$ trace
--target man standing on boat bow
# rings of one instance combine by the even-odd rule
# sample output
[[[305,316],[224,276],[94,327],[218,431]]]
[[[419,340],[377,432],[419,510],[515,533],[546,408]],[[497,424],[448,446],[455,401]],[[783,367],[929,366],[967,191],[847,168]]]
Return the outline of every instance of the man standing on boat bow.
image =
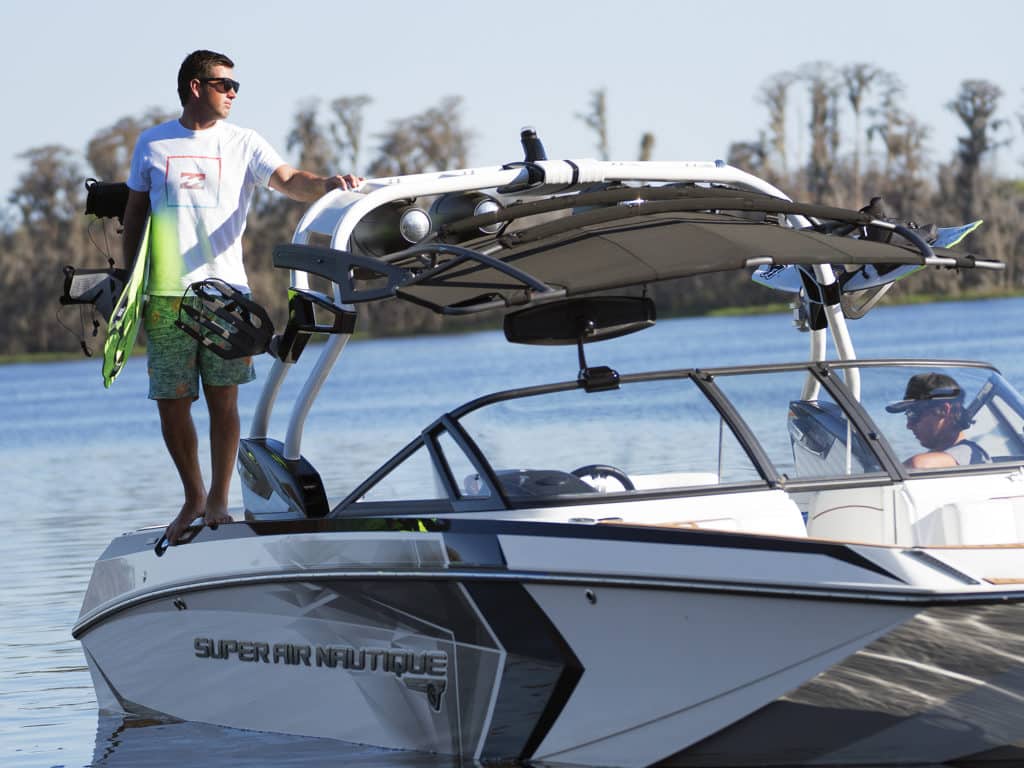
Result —
[[[223,54],[199,49],[185,57],[178,74],[177,91],[183,108],[180,118],[142,132],[134,150],[128,183],[129,195],[124,221],[123,258],[129,267],[141,244],[150,211],[150,263],[145,314],[150,398],[157,401],[164,441],[181,479],[185,498],[180,511],[165,533],[172,545],[193,521],[202,517],[208,525],[232,521],[227,509],[230,484],[240,436],[236,387],[255,378],[251,359],[223,360],[174,325],[183,293],[191,283],[215,277],[249,293],[241,247],[246,218],[256,185],[271,187],[295,200],[311,202],[333,189],[354,189],[363,179],[350,174],[325,177],[291,167],[258,133],[225,122],[241,85],[233,77],[233,61]],[[210,418],[211,483],[207,491],[198,459],[198,439],[191,413],[191,403],[198,398],[200,378]]]

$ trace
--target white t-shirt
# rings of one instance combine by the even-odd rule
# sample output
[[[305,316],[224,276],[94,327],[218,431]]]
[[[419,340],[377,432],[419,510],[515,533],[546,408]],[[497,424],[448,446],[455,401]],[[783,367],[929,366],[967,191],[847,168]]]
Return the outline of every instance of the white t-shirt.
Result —
[[[211,277],[219,278],[246,290],[248,283],[242,260],[242,235],[256,185],[267,186],[274,171],[285,163],[276,151],[256,132],[219,121],[211,129],[191,131],[175,120],[154,127],[142,133],[136,145],[127,184],[132,190],[149,192],[152,219],[150,271],[147,294],[180,296],[191,283]]]

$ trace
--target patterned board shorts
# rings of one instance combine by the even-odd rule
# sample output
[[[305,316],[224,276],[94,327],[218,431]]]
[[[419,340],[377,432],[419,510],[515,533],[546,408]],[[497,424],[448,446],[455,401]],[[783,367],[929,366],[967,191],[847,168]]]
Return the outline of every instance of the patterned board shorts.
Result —
[[[234,386],[255,380],[255,372],[251,357],[229,360],[220,357],[174,325],[182,301],[182,297],[149,296],[144,309],[144,325],[147,337],[147,354],[149,377],[149,399],[177,399],[189,397],[194,400],[198,398],[200,375],[205,386]]]

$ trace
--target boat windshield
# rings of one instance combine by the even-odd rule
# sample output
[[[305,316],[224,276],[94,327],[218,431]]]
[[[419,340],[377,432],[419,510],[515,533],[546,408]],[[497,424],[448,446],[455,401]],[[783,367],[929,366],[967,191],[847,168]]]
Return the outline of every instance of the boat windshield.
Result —
[[[835,398],[827,386],[818,386],[814,399],[799,399],[813,373],[802,365],[712,372],[681,371],[624,376],[616,389],[588,393],[574,382],[503,393],[480,399],[436,423],[352,494],[340,507],[413,501],[475,509],[530,505],[544,498],[593,502],[605,496],[700,493],[798,482],[809,488],[818,483],[893,481],[900,462],[912,473],[952,469],[966,465],[1024,462],[1024,401],[998,373],[981,365],[858,364],[861,411],[854,403],[853,391],[837,384]],[[827,380],[847,376],[838,365]],[[868,439],[861,427],[883,440]]]
[[[799,399],[809,375],[807,368],[722,375],[715,376],[715,384],[738,410],[767,454],[777,472],[787,481],[843,478],[883,472],[880,460],[860,431],[826,389],[821,387],[813,400]]]
[[[572,475],[582,481],[563,485],[565,493],[613,492],[763,482],[745,450],[691,377],[627,382],[616,390],[589,393],[577,388],[545,395],[504,401],[470,412],[459,421],[493,468],[509,499],[548,494],[548,487],[562,495],[554,478],[545,475],[553,470]]]

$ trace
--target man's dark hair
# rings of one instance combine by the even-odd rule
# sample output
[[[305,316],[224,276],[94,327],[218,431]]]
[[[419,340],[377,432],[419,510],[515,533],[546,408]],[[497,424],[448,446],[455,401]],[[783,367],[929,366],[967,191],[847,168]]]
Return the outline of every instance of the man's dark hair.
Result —
[[[188,55],[181,64],[178,75],[177,88],[180,101],[183,107],[187,104],[190,92],[190,82],[194,79],[212,76],[212,69],[217,66],[234,67],[234,63],[230,58],[223,54],[207,50],[196,50]]]

